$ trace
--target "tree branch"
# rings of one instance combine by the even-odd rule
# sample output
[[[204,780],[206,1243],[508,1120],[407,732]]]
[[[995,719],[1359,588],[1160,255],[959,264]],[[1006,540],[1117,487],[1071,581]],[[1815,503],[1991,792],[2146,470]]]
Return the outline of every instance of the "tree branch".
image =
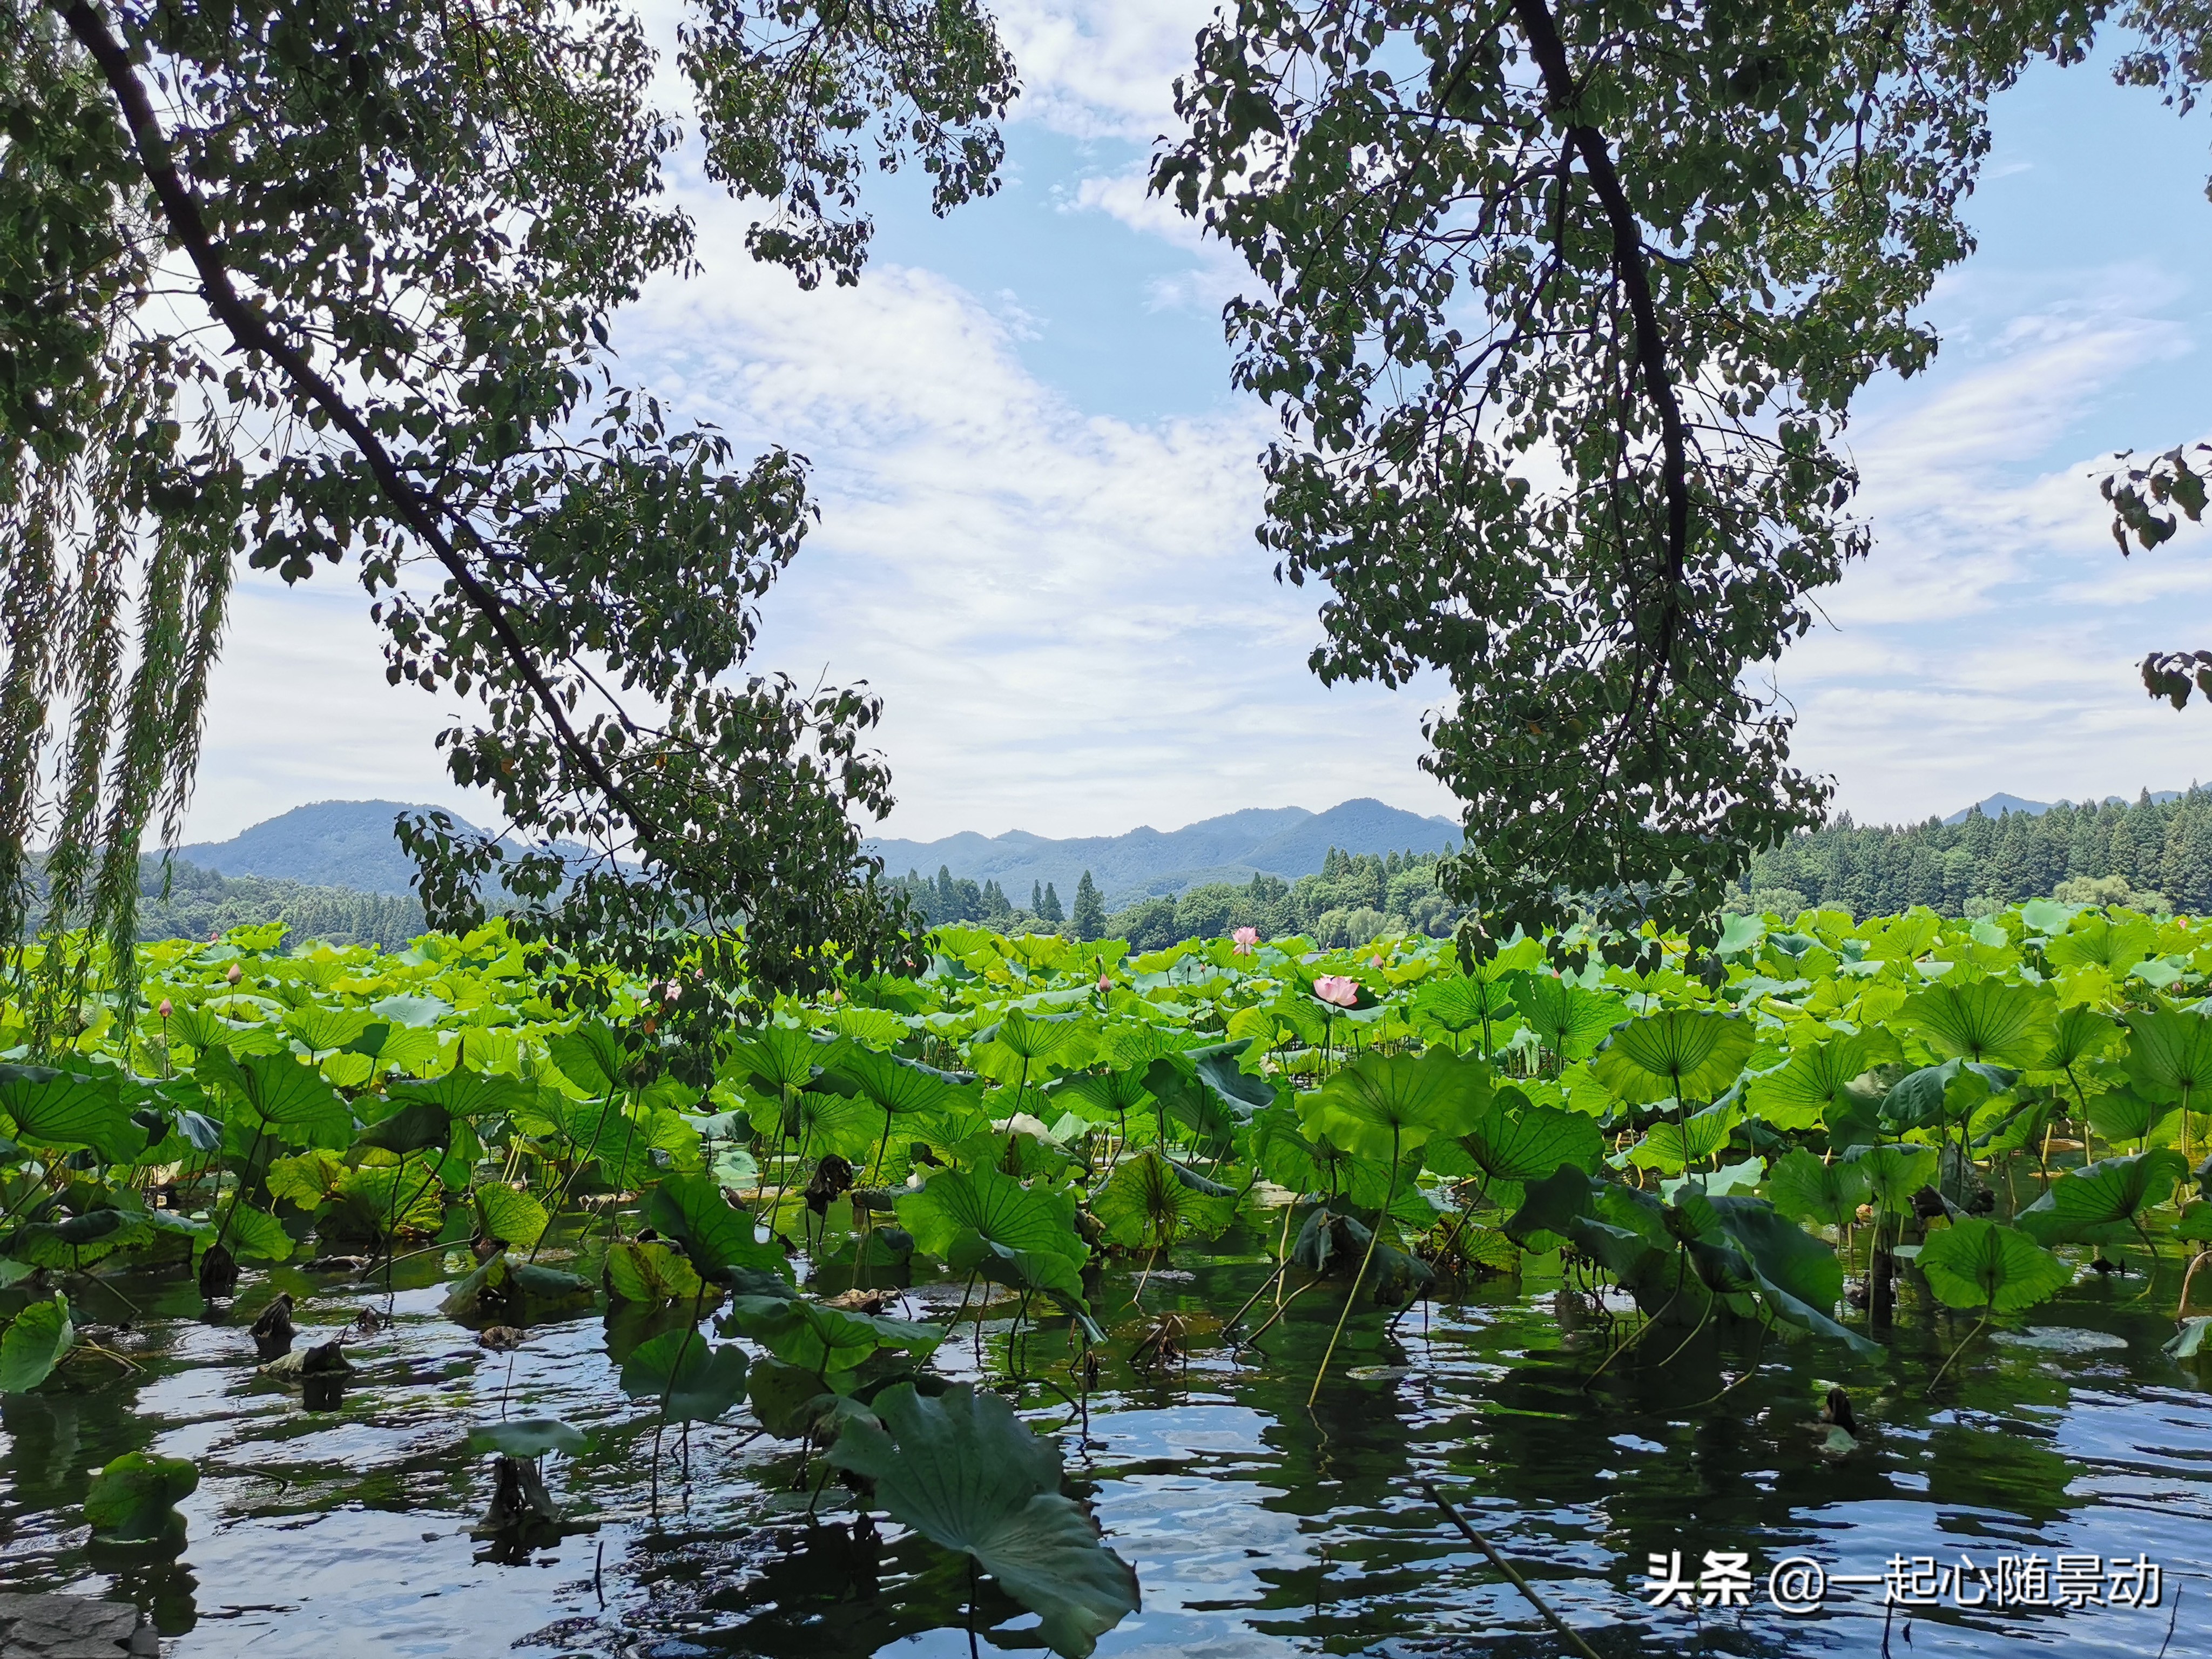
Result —
[[[560,746],[647,846],[658,838],[654,827],[576,732],[497,595],[483,584],[438,521],[443,508],[405,476],[376,434],[334,386],[237,290],[220,251],[209,234],[198,202],[178,172],[167,139],[126,50],[89,0],[46,0],[93,59],[124,112],[147,178],[180,246],[193,263],[205,303],[240,348],[264,355],[355,443],[395,513],[432,551],[474,609],[482,616],[557,734]]]
[[[1689,513],[1686,434],[1680,402],[1671,381],[1650,286],[1649,261],[1640,225],[1626,196],[1602,134],[1594,127],[1571,120],[1565,136],[1579,152],[1613,230],[1614,264],[1628,297],[1635,327],[1634,349],[1648,399],[1658,416],[1662,429],[1662,477],[1668,510],[1665,603],[1658,645],[1658,672],[1666,673],[1680,617],[1680,588],[1686,569]],[[1574,78],[1553,17],[1544,0],[1514,0],[1514,12],[1542,76],[1552,111],[1569,116],[1578,107],[1580,89]]]

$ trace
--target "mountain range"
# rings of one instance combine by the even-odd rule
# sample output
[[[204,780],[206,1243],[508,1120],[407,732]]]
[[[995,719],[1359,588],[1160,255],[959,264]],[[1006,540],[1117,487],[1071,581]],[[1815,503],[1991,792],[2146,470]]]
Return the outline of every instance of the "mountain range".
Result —
[[[1290,879],[1319,872],[1331,847],[1356,854],[1446,851],[1460,844],[1460,827],[1443,817],[1425,817],[1363,797],[1317,813],[1298,807],[1245,809],[1164,832],[1145,826],[1116,836],[1051,839],[1017,830],[993,838],[969,831],[927,842],[889,839],[867,842],[890,874],[935,875],[941,867],[957,878],[997,881],[1015,905],[1025,905],[1034,884],[1053,883],[1065,905],[1084,871],[1091,871],[1109,910],[1145,897],[1178,894],[1191,886],[1212,882],[1247,883],[1259,872]]]
[[[1459,844],[1459,827],[1443,817],[1419,815],[1364,797],[1316,813],[1297,806],[1244,809],[1164,832],[1145,825],[1120,836],[1054,839],[1016,830],[992,837],[968,831],[930,842],[883,838],[866,843],[893,875],[948,869],[955,878],[997,881],[1014,904],[1025,905],[1032,884],[1051,883],[1066,904],[1084,870],[1091,871],[1109,909],[1211,882],[1248,883],[1256,872],[1291,879],[1319,872],[1331,847],[1358,854],[1446,851]],[[414,868],[392,831],[399,813],[426,809],[394,800],[324,801],[296,808],[251,827],[226,842],[191,843],[176,849],[181,861],[229,877],[263,877],[379,894],[410,895]],[[2040,814],[2055,804],[1998,793],[1975,805],[1984,815]],[[2182,791],[2153,792],[2153,801],[2171,801]],[[1966,808],[1943,820],[1956,824],[1975,808]]]
[[[1999,792],[1968,808],[1961,809],[1942,820],[1947,824],[1955,825],[1964,821],[1972,811],[1978,809],[1984,817],[1994,818],[2009,812],[2037,817],[2062,803],[2033,800]],[[2148,799],[2154,803],[2162,804],[2179,798],[2185,792],[2175,790],[2148,792]],[[2108,794],[2102,804],[2130,805],[2130,798]]]
[[[1066,903],[1085,869],[1091,870],[1109,907],[1211,881],[1249,882],[1256,871],[1291,878],[1318,872],[1330,847],[1361,853],[1445,850],[1459,842],[1458,827],[1441,817],[1425,817],[1363,798],[1317,813],[1297,807],[1244,810],[1164,833],[1146,826],[1121,836],[1056,840],[1016,830],[993,838],[969,832],[926,842],[892,839],[868,842],[893,875],[949,868],[956,877],[998,881],[1017,904],[1026,903],[1032,884],[1051,882]],[[226,842],[191,843],[176,849],[179,860],[228,876],[260,876],[390,895],[411,893],[413,866],[392,832],[401,812],[427,809],[393,800],[315,802],[256,824]]]

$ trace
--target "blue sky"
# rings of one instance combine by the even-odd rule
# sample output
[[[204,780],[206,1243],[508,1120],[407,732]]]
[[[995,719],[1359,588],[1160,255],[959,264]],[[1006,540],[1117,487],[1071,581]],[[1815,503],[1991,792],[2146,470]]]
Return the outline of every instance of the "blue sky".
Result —
[[[680,186],[701,225],[704,275],[652,290],[619,331],[629,376],[752,441],[784,441],[811,457],[824,522],[768,605],[759,665],[876,687],[901,803],[888,831],[921,839],[965,829],[1073,836],[1175,825],[1248,805],[1328,805],[1356,794],[1449,814],[1452,801],[1417,770],[1420,718],[1438,687],[1322,689],[1308,672],[1315,596],[1276,586],[1252,536],[1267,414],[1230,389],[1218,313],[1242,273],[1141,189],[1151,140],[1173,125],[1168,88],[1208,7],[1175,0],[1013,0],[1000,14],[1024,78],[1000,195],[935,221],[911,179],[878,191],[877,253],[860,289],[804,295],[743,255],[744,215],[695,177]],[[2173,114],[2090,67],[2035,72],[1997,105],[1996,145],[1971,212],[1982,249],[1944,279],[1929,308],[1946,343],[1932,373],[1869,392],[1851,433],[1876,550],[1825,599],[1826,625],[1775,669],[1802,716],[1798,751],[1862,821],[1926,817],[2001,789],[2038,799],[2177,787],[2201,775],[2212,714],[2150,703],[2132,666],[2152,647],[2212,646],[2212,568],[2202,531],[2123,562],[2110,541],[2089,471],[2112,448],[2156,449],[2212,432],[2206,363],[2212,124]],[[471,804],[444,785],[428,741],[445,711],[429,696],[387,690],[357,588],[319,579],[313,592],[249,585],[216,689],[191,839],[218,837],[303,800],[378,794]]]

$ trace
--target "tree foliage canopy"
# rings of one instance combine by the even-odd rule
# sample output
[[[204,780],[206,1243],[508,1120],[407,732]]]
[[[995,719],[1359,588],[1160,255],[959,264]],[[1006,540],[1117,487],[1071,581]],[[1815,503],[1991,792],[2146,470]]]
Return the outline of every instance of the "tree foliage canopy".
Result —
[[[1819,823],[1830,787],[1791,762],[1791,710],[1760,674],[1814,619],[1814,595],[1869,546],[1843,439],[1852,397],[1879,372],[1920,370],[1937,343],[1915,307],[1972,243],[1960,211],[1989,144],[1989,100],[2037,60],[2078,61],[2108,21],[2132,39],[2121,77],[2193,96],[2209,37],[2202,3],[2142,3],[2112,17],[2095,0],[2044,0],[1965,12],[1911,0],[1819,0],[1795,5],[1427,0],[1243,0],[1200,36],[1196,71],[1177,85],[1189,136],[1161,154],[1152,184],[1249,260],[1259,288],[1226,310],[1238,381],[1279,412],[1261,539],[1288,580],[1325,582],[1318,673],[1398,684],[1433,666],[1450,681],[1425,764],[1468,804],[1456,896],[1491,913],[1491,929],[1559,922],[1585,900],[1609,920],[1699,923],[1755,850]]]
[[[769,988],[820,987],[837,956],[863,971],[903,951],[902,915],[860,856],[854,814],[889,809],[888,773],[865,744],[878,707],[863,688],[806,688],[749,668],[759,604],[812,522],[804,458],[776,447],[753,458],[615,377],[608,319],[654,275],[690,269],[693,227],[662,195],[678,127],[647,100],[655,58],[634,15],[605,0],[538,0],[490,10],[410,0],[5,0],[0,67],[0,511],[10,546],[0,706],[0,938],[18,936],[33,838],[50,841],[48,928],[93,921],[127,957],[141,835],[157,816],[172,838],[191,781],[204,695],[239,559],[292,583],[347,565],[373,596],[391,678],[473,704],[439,739],[454,783],[489,790],[506,817],[507,846],[434,816],[405,830],[434,922],[467,925],[495,866],[526,933],[647,970],[704,936],[715,979],[734,978],[730,927],[744,924],[745,975]],[[679,49],[711,174],[761,211],[750,246],[808,285],[855,281],[869,239],[856,192],[867,170],[918,161],[940,210],[994,187],[1012,67],[974,0],[888,0],[860,8],[773,0],[694,0]]]

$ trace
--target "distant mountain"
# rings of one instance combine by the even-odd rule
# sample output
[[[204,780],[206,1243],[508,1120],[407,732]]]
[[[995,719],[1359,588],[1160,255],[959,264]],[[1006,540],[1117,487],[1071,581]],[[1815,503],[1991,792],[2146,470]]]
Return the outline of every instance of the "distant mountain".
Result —
[[[232,877],[252,876],[392,895],[411,895],[415,866],[394,836],[395,819],[404,812],[432,810],[420,805],[385,800],[322,802],[304,805],[252,826],[228,841],[179,847],[177,857],[202,868]]]
[[[867,848],[883,857],[888,873],[933,875],[943,866],[957,878],[997,881],[1017,906],[1025,905],[1033,884],[1052,883],[1066,904],[1084,870],[1091,870],[1109,909],[1143,897],[1178,894],[1193,885],[1219,881],[1246,884],[1256,872],[1291,878],[1319,872],[1330,847],[1357,853],[1449,850],[1460,843],[1459,826],[1442,817],[1425,817],[1362,798],[1316,814],[1302,808],[1247,809],[1164,833],[1146,825],[1121,836],[1054,840],[1018,830],[991,838],[969,831],[926,843],[896,839],[871,842]]]
[[[1996,818],[2008,812],[2039,816],[2059,803],[2030,800],[2000,792],[1968,808],[1960,810],[1942,820],[1947,825],[1961,823],[1977,806],[1984,817]],[[2180,798],[2184,792],[2176,790],[2150,792],[2149,798],[2154,803],[2163,804]],[[2108,794],[2105,799],[2105,804],[2130,805],[2132,798]]]
[[[894,875],[949,866],[956,877],[997,880],[1018,904],[1026,902],[1032,883],[1053,883],[1067,903],[1084,869],[1091,871],[1110,907],[1212,881],[1248,882],[1256,871],[1291,878],[1318,872],[1331,846],[1355,853],[1446,850],[1459,844],[1459,829],[1447,818],[1420,816],[1363,798],[1316,814],[1302,808],[1247,809],[1164,833],[1146,826],[1118,836],[1054,840],[1017,830],[993,838],[969,831],[930,842],[890,840],[870,843]],[[179,860],[228,877],[255,877],[392,895],[411,896],[414,868],[392,832],[401,813],[429,809],[393,800],[316,802],[254,825],[226,842],[196,843],[177,848]]]

